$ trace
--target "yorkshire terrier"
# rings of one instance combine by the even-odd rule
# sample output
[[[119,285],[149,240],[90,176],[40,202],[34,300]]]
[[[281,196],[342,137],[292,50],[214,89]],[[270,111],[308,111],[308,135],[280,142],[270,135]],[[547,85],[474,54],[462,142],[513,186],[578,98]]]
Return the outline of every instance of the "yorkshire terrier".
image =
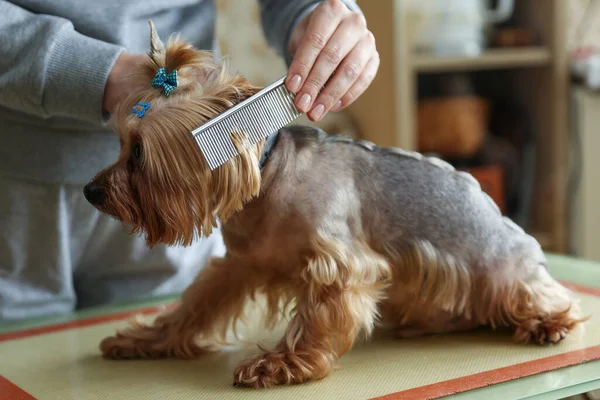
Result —
[[[246,303],[260,295],[267,301],[267,322],[279,319],[283,308],[290,312],[286,333],[273,348],[241,363],[234,371],[234,384],[259,388],[322,379],[332,371],[338,359],[361,337],[368,338],[376,326],[393,329],[400,337],[471,330],[480,327],[511,329],[517,342],[557,343],[584,319],[572,293],[549,275],[543,251],[537,241],[503,215],[473,177],[436,158],[330,134],[309,126],[292,125],[277,131],[265,158],[266,139],[249,146],[242,132],[231,136],[241,154],[211,172],[190,131],[260,90],[238,74],[232,73],[212,53],[199,50],[173,35],[165,47],[150,20],[150,59],[129,77],[138,86],[117,107],[112,119],[122,147],[117,161],[100,172],[84,189],[85,196],[96,208],[132,227],[132,233],[144,234],[147,244],[190,245],[198,235],[210,235],[219,222],[227,251],[225,257],[211,260],[182,294],[179,306],[159,316],[150,324],[136,323],[101,342],[103,356],[114,358],[195,357],[222,342],[241,315]]]

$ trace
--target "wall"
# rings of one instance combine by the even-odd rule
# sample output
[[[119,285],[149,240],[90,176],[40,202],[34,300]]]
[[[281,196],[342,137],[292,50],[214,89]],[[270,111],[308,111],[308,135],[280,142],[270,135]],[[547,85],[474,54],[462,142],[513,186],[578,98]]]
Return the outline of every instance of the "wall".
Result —
[[[576,47],[591,46],[600,49],[600,0],[564,0],[568,3],[567,12],[568,10],[567,19],[568,23],[567,34],[567,44],[569,51]]]

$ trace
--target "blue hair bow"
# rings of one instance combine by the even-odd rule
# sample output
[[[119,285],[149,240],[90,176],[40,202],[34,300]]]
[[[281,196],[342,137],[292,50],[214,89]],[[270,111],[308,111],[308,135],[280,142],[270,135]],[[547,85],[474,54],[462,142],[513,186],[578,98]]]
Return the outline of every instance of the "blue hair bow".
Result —
[[[142,118],[150,106],[150,102],[138,102],[133,106],[131,112],[130,110],[130,114],[135,114],[139,117],[137,118]]]
[[[172,90],[174,90],[177,86],[177,69],[166,75],[166,68],[162,67],[158,69],[158,70],[155,76],[152,80],[151,83],[154,88],[162,88],[164,92],[165,96],[169,96]]]

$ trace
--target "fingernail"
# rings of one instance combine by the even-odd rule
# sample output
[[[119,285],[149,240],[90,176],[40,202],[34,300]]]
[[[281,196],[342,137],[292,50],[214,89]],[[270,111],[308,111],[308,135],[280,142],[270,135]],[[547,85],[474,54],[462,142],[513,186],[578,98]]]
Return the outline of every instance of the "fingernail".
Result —
[[[342,104],[342,102],[340,99],[331,110],[333,112],[334,112],[341,108]]]
[[[303,112],[306,112],[310,104],[311,98],[311,97],[307,92],[300,97],[298,104],[298,108]]]
[[[299,90],[301,82],[301,77],[297,74],[293,76],[289,82],[289,88],[291,92],[295,93]]]
[[[319,120],[322,116],[324,112],[325,108],[323,104],[318,104],[313,110],[311,113],[311,117],[315,120]]]

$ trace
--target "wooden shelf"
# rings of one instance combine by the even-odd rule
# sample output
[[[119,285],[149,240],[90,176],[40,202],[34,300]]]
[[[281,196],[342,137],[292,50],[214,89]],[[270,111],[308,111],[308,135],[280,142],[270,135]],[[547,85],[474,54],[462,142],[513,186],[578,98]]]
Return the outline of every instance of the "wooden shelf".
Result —
[[[536,141],[535,172],[528,225],[544,249],[560,253],[567,250],[566,175],[568,168],[568,59],[566,51],[566,0],[515,0],[515,10],[511,24],[530,30],[542,45],[526,47],[489,49],[479,56],[469,57],[446,57],[416,52],[413,39],[416,32],[413,27],[410,0],[358,0],[359,5],[365,14],[368,24],[376,39],[381,62],[377,75],[369,88],[348,109],[361,138],[386,146],[399,147],[408,150],[418,150],[419,74],[441,72],[511,71],[495,81],[494,74],[482,74],[480,82],[499,87],[505,98],[512,98],[520,109],[524,110],[528,128]]]
[[[547,65],[551,60],[551,55],[549,50],[544,47],[525,47],[527,48],[507,49],[489,49],[480,56],[468,57],[449,57],[424,54],[414,54],[412,61],[415,72],[441,72],[455,70],[470,70],[497,69],[517,68],[541,66]]]

